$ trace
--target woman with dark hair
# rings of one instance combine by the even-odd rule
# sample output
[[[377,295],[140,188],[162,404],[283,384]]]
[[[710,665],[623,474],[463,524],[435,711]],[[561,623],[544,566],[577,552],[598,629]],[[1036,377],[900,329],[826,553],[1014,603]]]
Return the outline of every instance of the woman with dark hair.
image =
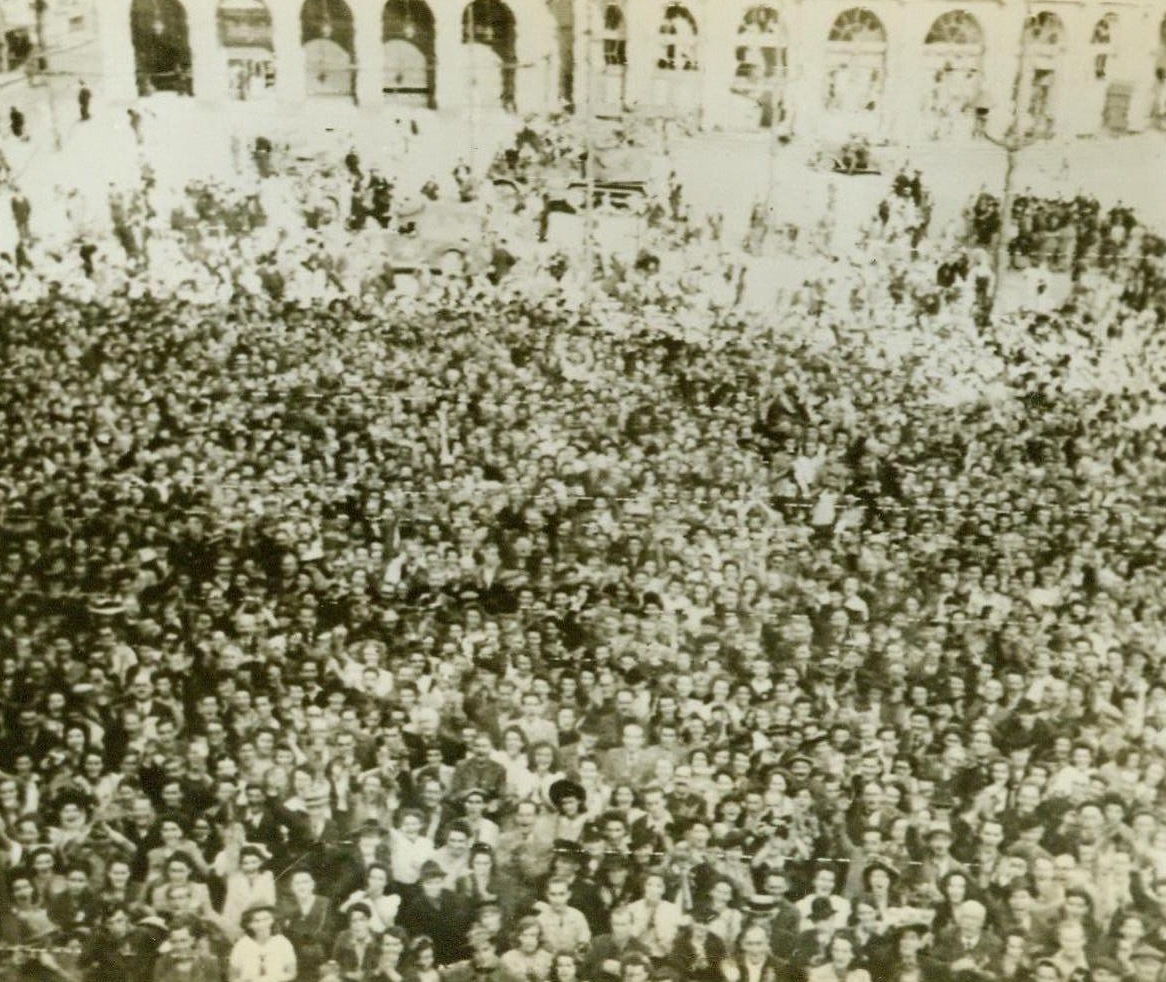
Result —
[[[708,922],[709,930],[722,940],[730,951],[735,945],[743,927],[744,918],[740,910],[735,906],[736,888],[730,879],[722,876],[713,881],[708,890],[708,912],[713,916]]]
[[[516,913],[527,905],[528,898],[527,891],[519,884],[506,874],[498,870],[493,849],[483,843],[476,843],[470,850],[469,869],[456,880],[455,893],[470,907],[476,910],[480,905],[490,903],[498,905],[501,910],[504,930],[509,928]]]
[[[159,844],[147,851],[147,881],[161,878],[172,856],[179,853],[187,857],[192,870],[202,876],[208,875],[210,868],[198,847],[187,838],[185,819],[179,814],[166,814],[158,818],[152,838]]]
[[[357,902],[348,906],[346,913],[346,928],[338,934],[333,944],[332,958],[340,967],[342,977],[353,982],[364,982],[378,967],[380,959],[380,940],[372,929],[372,911],[367,903]]]
[[[366,870],[363,888],[352,893],[337,909],[344,915],[357,902],[369,907],[371,929],[376,934],[382,934],[395,924],[401,904],[401,895],[390,892],[391,874],[386,864],[377,862],[369,865]]]
[[[712,832],[715,837],[722,838],[730,832],[741,828],[744,811],[743,804],[738,796],[731,796],[718,800],[714,808]]]
[[[163,875],[149,886],[149,904],[157,912],[177,913],[170,906],[166,892],[173,886],[184,886],[190,890],[192,897],[191,906],[188,910],[197,910],[202,917],[213,913],[212,901],[207,884],[193,880],[194,865],[187,853],[176,851],[169,856],[165,863]]]
[[[259,904],[246,909],[240,921],[244,934],[233,945],[229,958],[229,975],[232,982],[294,982],[297,974],[297,960],[293,946],[287,938],[274,932],[276,924],[274,906],[269,904]]]
[[[9,903],[0,923],[0,934],[8,944],[17,945],[44,941],[57,932],[59,926],[50,919],[45,900],[36,887],[33,877],[23,871],[16,871],[9,880]]]
[[[932,931],[938,931],[954,922],[954,913],[960,904],[969,899],[978,899],[977,893],[967,874],[961,870],[951,870],[939,880],[939,889],[943,899],[935,908],[935,918],[932,924]]]
[[[107,865],[99,888],[98,897],[105,910],[118,905],[127,906],[138,903],[142,900],[144,888],[142,884],[132,882],[132,870],[129,861],[115,856]]]
[[[890,934],[881,964],[872,966],[876,978],[883,982],[935,982],[946,977],[946,970],[926,957],[923,950],[928,932],[924,926],[908,924],[897,928]]]
[[[506,727],[501,734],[501,748],[492,754],[492,758],[503,766],[506,772],[506,795],[512,802],[526,797],[523,792],[528,788],[530,780],[529,759],[527,752],[527,739],[521,728],[512,725]]]
[[[852,941],[856,962],[865,965],[875,964],[885,960],[888,941],[885,924],[880,920],[879,911],[873,898],[868,895],[862,895],[854,900],[846,934]]]
[[[375,971],[372,975],[370,982],[403,982],[404,978],[402,963],[402,959],[405,954],[407,937],[399,928],[391,928],[381,936],[380,943],[379,960]]]
[[[586,790],[575,781],[563,778],[553,783],[550,787],[548,793],[552,804],[557,813],[551,833],[553,839],[577,842],[581,839],[584,827],[589,819],[585,808],[586,800]]]
[[[264,867],[271,856],[263,846],[242,842],[243,832],[239,825],[228,830],[229,837],[223,851],[215,860],[215,872],[225,880],[225,898],[221,911],[222,917],[228,928],[237,934],[242,922],[244,911],[260,905],[274,905],[276,901],[276,890],[273,874]]]
[[[883,858],[875,858],[866,865],[863,871],[862,880],[866,898],[875,909],[877,921],[881,924],[887,923],[891,911],[900,906],[896,888],[899,877],[898,870]]]
[[[401,974],[404,982],[440,982],[440,972],[436,965],[436,953],[433,941],[427,935],[420,935],[413,939],[408,948],[402,967]]]
[[[549,982],[579,982],[579,963],[575,956],[569,953],[561,952],[554,956],[551,968]]]
[[[552,787],[566,776],[560,765],[557,748],[549,742],[539,741],[530,746],[528,752],[528,773],[520,790],[520,798],[535,800],[542,807],[554,807],[550,792]]]
[[[871,982],[871,975],[866,969],[859,967],[854,942],[846,933],[839,933],[831,940],[828,950],[828,960],[825,964],[811,968],[807,976],[808,982]]]
[[[671,952],[683,918],[679,906],[665,899],[666,881],[662,871],[652,870],[644,875],[641,898],[628,906],[633,922],[633,934],[647,949],[654,962],[666,959]]]
[[[616,784],[612,790],[610,800],[610,810],[619,814],[623,819],[627,827],[631,828],[639,818],[643,817],[645,812],[639,807],[640,803],[635,788],[628,784]]]

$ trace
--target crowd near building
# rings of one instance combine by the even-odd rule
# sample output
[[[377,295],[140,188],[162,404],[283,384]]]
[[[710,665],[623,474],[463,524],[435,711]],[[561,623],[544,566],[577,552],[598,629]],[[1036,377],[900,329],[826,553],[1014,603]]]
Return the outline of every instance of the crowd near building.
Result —
[[[745,130],[776,127],[801,135],[839,136],[859,133],[902,140],[945,139],[972,136],[978,111],[1002,131],[1011,122],[1012,88],[1019,73],[1022,124],[1029,132],[1069,136],[1145,129],[1161,116],[1166,59],[1166,8],[1156,0],[1077,0],[1066,2],[900,0],[792,0],[761,5],[747,0],[473,0],[315,0],[266,4],[261,0],[106,0],[100,7],[105,84],[113,96],[178,89],[208,100],[275,98],[292,102],[321,98],[351,99],[362,105],[389,103],[441,109],[500,108],[526,113],[576,106],[614,114],[630,109],[681,117],[706,128]]]

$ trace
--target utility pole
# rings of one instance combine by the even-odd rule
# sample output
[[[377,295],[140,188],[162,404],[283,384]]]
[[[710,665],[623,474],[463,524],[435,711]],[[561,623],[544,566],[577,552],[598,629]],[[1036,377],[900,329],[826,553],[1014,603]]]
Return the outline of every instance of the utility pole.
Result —
[[[587,98],[584,125],[584,172],[585,190],[583,242],[585,293],[589,303],[591,295],[591,285],[594,269],[594,209],[595,187],[594,138],[593,131],[595,87],[593,68],[594,30],[594,0],[584,0],[587,14],[586,25],[585,73]]]
[[[62,142],[55,99],[54,80],[48,61],[48,47],[46,41],[46,17],[48,10],[48,0],[33,0],[33,7],[37,40],[35,64],[33,77],[40,77],[45,87],[54,149],[59,152],[62,148]]]
[[[1038,138],[1022,133],[1022,98],[1025,72],[1028,66],[1027,54],[1031,22],[1031,3],[1026,0],[1022,24],[1016,70],[1011,91],[1012,116],[1009,128],[1002,137],[993,137],[985,132],[985,139],[1004,150],[1006,155],[1004,176],[1000,208],[1000,221],[996,245],[993,258],[993,281],[990,307],[994,308],[998,299],[1002,279],[1007,266],[1010,227],[1014,196],[1013,185],[1019,153],[1036,142]]]

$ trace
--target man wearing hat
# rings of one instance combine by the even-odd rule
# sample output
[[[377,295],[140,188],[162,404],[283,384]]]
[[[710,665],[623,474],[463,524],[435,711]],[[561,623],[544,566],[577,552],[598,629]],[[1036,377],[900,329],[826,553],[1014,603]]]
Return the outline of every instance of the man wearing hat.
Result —
[[[935,821],[928,826],[926,837],[927,854],[915,871],[911,884],[914,892],[925,902],[939,901],[939,883],[942,878],[952,872],[966,873],[966,869],[950,854],[953,839],[951,827],[947,822]]]
[[[486,816],[487,804],[490,800],[488,792],[482,788],[470,787],[461,796],[462,820],[470,830],[471,840],[474,844],[483,843],[493,848],[497,846],[500,834],[499,826],[491,819]]]
[[[427,859],[421,866],[416,890],[406,895],[398,916],[398,924],[414,937],[425,935],[432,939],[437,965],[448,965],[464,957],[464,938],[472,919],[472,911],[457,895],[445,888],[446,873],[437,863]]]
[[[721,982],[721,967],[728,955],[728,945],[711,929],[717,918],[717,914],[706,906],[694,910],[688,922],[682,929],[674,945],[670,962],[678,973],[678,978],[694,982]]]
[[[822,896],[811,896],[811,902],[808,909],[808,915],[790,950],[789,959],[791,968],[800,973],[805,973],[812,967],[824,964],[828,960],[830,942],[839,929],[836,924],[834,909],[828,897]]]

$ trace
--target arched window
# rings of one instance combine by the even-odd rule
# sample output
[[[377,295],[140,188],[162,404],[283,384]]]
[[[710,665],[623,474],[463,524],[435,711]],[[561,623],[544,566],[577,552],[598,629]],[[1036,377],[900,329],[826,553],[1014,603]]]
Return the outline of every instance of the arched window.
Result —
[[[679,3],[671,3],[667,7],[659,28],[660,50],[657,66],[661,71],[695,71],[699,70],[698,41],[698,31],[695,19],[685,6]]]
[[[1064,38],[1064,25],[1060,17],[1055,13],[1043,11],[1029,17],[1026,24],[1026,40],[1028,44],[1040,48],[1058,48],[1062,46]]]
[[[871,11],[861,8],[854,8],[841,13],[832,26],[828,40],[833,44],[878,45],[885,47],[887,41],[885,30],[880,20]]]
[[[384,63],[383,92],[401,101],[429,106],[432,101],[435,76],[435,25],[432,12],[425,0],[387,0],[382,12],[382,39]]]
[[[1108,13],[1096,23],[1091,36],[1091,42],[1093,53],[1094,75],[1097,80],[1105,80],[1108,76],[1111,61],[1114,54],[1115,38],[1117,33],[1118,19],[1116,13]]]
[[[970,129],[974,122],[967,108],[974,104],[981,89],[984,36],[978,21],[968,11],[954,10],[942,14],[933,22],[924,42],[924,56],[929,87],[924,94],[924,105],[928,135],[934,139],[951,138],[961,129]]]
[[[345,0],[306,0],[301,9],[301,40],[304,50],[308,94],[314,95],[351,96],[355,89],[354,50],[355,29],[352,12]]]
[[[514,15],[508,6],[500,0],[474,0],[465,9],[463,16],[463,44],[469,46],[471,81],[475,102],[482,105],[513,107],[515,95],[516,54],[516,25]]]
[[[192,58],[186,10],[180,0],[133,0],[131,7],[131,36],[134,49],[139,93],[145,95],[158,91],[170,91],[188,94],[192,93]]]
[[[736,79],[746,83],[754,83],[772,79],[784,73],[787,66],[787,37],[778,10],[768,6],[756,6],[747,10],[737,30],[736,63]]]
[[[852,114],[869,114],[879,110],[885,79],[885,61],[887,45],[886,31],[877,16],[865,8],[852,8],[841,13],[833,23],[828,37],[826,106],[829,110]]]
[[[619,3],[607,3],[604,10],[602,39],[603,45],[603,64],[608,67],[627,67],[627,27],[624,13]]]
[[[931,27],[925,40],[926,45],[943,45],[983,47],[983,32],[977,20],[968,12],[960,10],[946,13],[937,18]]]

